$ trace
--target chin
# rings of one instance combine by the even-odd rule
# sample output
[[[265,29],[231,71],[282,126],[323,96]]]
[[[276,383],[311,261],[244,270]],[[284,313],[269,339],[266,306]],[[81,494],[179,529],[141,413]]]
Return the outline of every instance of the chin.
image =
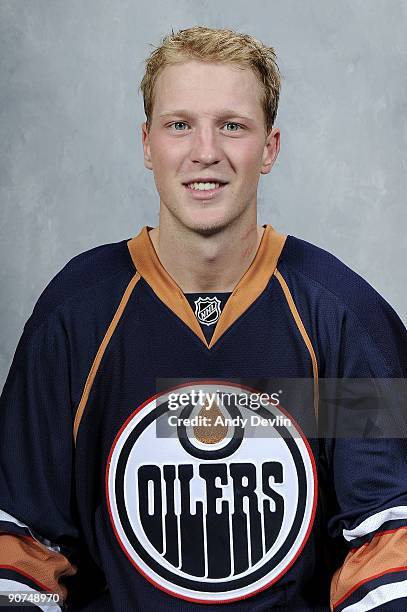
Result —
[[[215,219],[199,219],[201,220],[194,219],[185,224],[191,230],[198,234],[207,236],[216,234],[224,230],[227,226],[231,224],[232,220],[227,218],[219,218]]]
[[[199,226],[191,228],[194,231],[198,234],[204,236],[208,236],[213,235],[217,233],[224,227],[220,227],[216,225],[208,225],[206,226]]]

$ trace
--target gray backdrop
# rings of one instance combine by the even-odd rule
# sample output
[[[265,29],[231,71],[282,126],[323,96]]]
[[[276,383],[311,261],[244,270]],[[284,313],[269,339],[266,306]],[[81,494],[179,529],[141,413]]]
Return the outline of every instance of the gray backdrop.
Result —
[[[98,244],[117,241],[135,235],[144,224],[157,224],[158,199],[151,173],[143,167],[140,126],[143,120],[142,101],[137,91],[145,57],[168,31],[198,25],[232,28],[252,34],[276,48],[283,77],[282,94],[277,124],[282,130],[282,151],[271,174],[261,178],[259,198],[261,223],[270,222],[280,231],[296,235],[331,251],[370,282],[392,304],[403,320],[407,321],[406,265],[407,117],[407,1],[399,0],[210,0],[0,0],[0,178],[1,184],[0,239],[0,385],[1,389],[25,321],[44,286],[71,257]]]

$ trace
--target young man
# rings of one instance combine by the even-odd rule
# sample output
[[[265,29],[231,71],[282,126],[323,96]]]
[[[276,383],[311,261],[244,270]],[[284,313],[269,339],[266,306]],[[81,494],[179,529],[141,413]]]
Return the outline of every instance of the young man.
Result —
[[[394,311],[368,284],[329,254],[301,240],[277,233],[270,225],[257,226],[256,200],[259,175],[269,173],[279,152],[280,132],[274,125],[280,84],[274,52],[252,37],[225,30],[196,27],[168,36],[149,58],[142,86],[147,121],[142,128],[145,167],[153,171],[160,199],[160,227],[143,229],[135,239],[93,249],[73,259],[45,290],[25,328],[2,396],[0,462],[0,591],[55,592],[74,609],[147,611],[229,609],[242,611],[295,610],[404,610],[407,604],[407,479],[404,468],[407,452],[405,440],[365,437],[316,438],[319,379],[402,379],[406,374],[407,333]],[[326,532],[349,547],[336,566],[326,567]],[[291,401],[289,380],[311,381],[310,400],[308,387]],[[318,498],[318,473],[323,496]]]

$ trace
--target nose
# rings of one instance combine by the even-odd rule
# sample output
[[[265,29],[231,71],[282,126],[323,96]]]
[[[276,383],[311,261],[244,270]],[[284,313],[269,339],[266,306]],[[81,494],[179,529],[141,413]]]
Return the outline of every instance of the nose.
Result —
[[[197,128],[192,138],[192,145],[190,153],[192,162],[199,163],[206,165],[211,165],[219,162],[222,158],[222,151],[219,140],[219,137],[216,132],[216,127],[215,129],[209,126],[204,126],[206,127]]]

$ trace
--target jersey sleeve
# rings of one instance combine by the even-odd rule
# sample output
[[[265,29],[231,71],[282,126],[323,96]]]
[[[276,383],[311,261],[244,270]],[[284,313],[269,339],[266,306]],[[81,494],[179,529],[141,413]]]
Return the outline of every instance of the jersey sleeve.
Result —
[[[58,595],[60,603],[48,608],[60,610],[68,594],[64,579],[77,573],[76,557],[78,537],[74,516],[72,420],[69,373],[70,369],[69,343],[62,323],[56,314],[52,314],[39,321],[34,314],[28,322],[18,346],[0,401],[0,592],[54,593]]]
[[[343,563],[334,573],[331,585],[331,610],[338,612],[361,612],[369,610],[391,610],[395,612],[407,609],[407,456],[405,393],[407,342],[407,332],[400,320],[388,304],[375,304],[374,321],[382,321],[379,329],[369,327],[368,316],[362,322],[354,313],[350,313],[343,319],[342,340],[337,358],[342,376],[346,377],[348,387],[336,416],[339,434],[326,444],[330,474],[332,475],[334,507],[329,523],[330,535],[341,538],[347,552]],[[363,376],[367,382],[375,380],[375,385],[361,385]],[[371,393],[372,388],[380,388],[384,395]]]

